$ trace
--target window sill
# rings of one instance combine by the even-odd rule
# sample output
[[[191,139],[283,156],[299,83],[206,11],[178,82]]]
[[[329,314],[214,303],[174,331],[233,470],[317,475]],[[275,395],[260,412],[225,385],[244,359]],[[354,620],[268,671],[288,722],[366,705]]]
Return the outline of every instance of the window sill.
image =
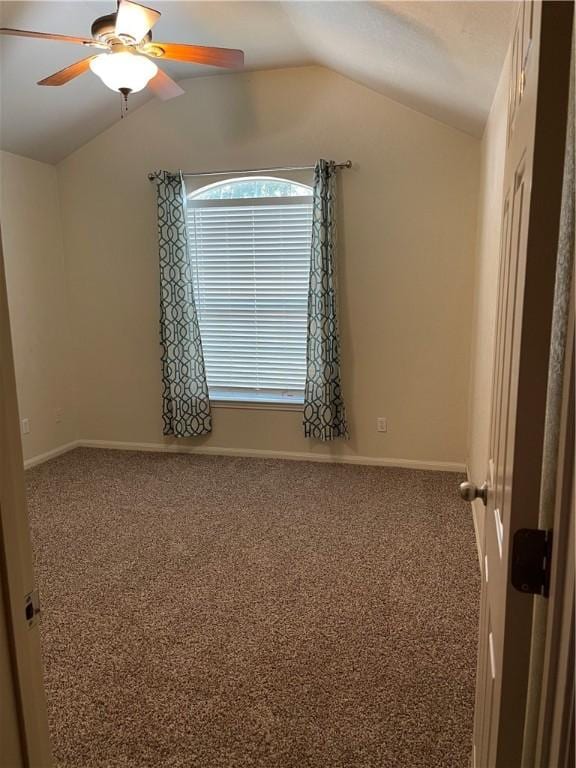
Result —
[[[304,407],[303,401],[299,403],[285,402],[267,402],[231,400],[224,400],[215,398],[210,400],[211,406],[215,408],[228,409],[253,410],[282,411],[289,411],[302,412]]]

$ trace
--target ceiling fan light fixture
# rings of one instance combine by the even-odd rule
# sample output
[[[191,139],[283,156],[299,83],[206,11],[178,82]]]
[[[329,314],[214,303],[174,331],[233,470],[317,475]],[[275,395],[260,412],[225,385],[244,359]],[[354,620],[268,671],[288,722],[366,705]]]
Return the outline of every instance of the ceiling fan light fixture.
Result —
[[[134,93],[142,90],[157,73],[158,69],[157,65],[144,56],[126,51],[115,53],[108,53],[97,56],[90,61],[90,68],[102,81],[109,88],[118,92],[128,91]]]

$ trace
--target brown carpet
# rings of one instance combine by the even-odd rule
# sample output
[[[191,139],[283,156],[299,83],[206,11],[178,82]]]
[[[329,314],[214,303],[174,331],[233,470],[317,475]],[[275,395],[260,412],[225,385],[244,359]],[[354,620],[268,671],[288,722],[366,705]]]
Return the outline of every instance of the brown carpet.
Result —
[[[464,768],[469,764],[475,674],[479,576],[469,507],[456,497],[456,474],[269,460],[138,453],[80,449],[27,472],[32,530],[43,606],[42,635],[51,732],[57,763],[68,768],[109,766],[223,768]]]

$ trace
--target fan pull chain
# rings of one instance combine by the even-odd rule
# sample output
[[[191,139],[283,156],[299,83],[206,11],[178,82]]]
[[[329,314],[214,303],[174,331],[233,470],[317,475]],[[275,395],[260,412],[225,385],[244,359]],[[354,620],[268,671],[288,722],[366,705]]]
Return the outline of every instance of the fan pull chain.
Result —
[[[122,88],[118,90],[120,90],[121,100],[121,118],[122,120],[128,111],[128,96],[131,90],[126,88]]]

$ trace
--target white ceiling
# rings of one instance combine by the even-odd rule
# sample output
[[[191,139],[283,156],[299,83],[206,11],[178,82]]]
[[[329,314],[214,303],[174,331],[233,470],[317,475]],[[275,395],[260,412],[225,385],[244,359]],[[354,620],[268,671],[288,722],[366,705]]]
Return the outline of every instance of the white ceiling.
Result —
[[[153,33],[158,40],[243,48],[248,69],[255,70],[319,63],[413,108],[476,136],[481,134],[507,48],[515,2],[463,0],[459,2],[415,1],[374,2],[355,0],[231,2],[227,0],[204,2],[147,0],[163,14]],[[41,88],[35,82],[86,55],[83,48],[64,43],[7,37],[0,41],[0,146],[8,151],[49,162],[57,162],[120,118],[119,98],[90,73],[60,88]],[[0,3],[0,25],[87,37],[93,18],[114,11],[115,1],[13,1]],[[166,63],[162,66],[177,80],[221,72],[214,68]],[[131,110],[150,98],[149,91],[131,97]]]

